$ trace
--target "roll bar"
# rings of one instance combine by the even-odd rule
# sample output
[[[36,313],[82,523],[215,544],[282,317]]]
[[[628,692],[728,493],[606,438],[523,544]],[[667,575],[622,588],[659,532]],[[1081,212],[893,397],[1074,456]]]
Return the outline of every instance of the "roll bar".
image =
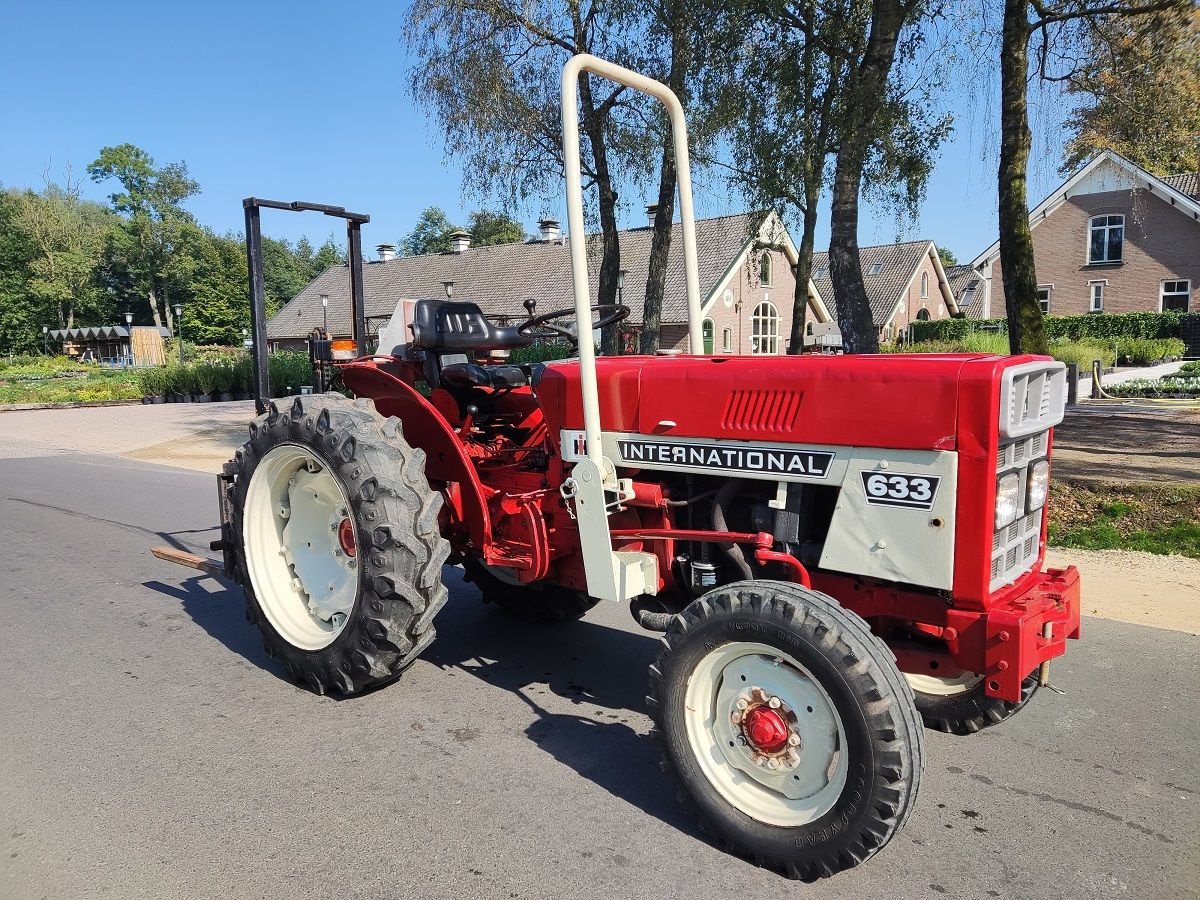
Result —
[[[561,91],[564,160],[571,263],[576,312],[581,386],[587,456],[604,474],[606,482],[611,477],[603,463],[598,392],[583,209],[578,108],[578,83],[580,72],[587,71],[653,97],[661,102],[670,115],[679,196],[687,293],[689,349],[693,353],[703,352],[703,344],[694,215],[686,125],[682,104],[674,92],[660,82],[590,54],[580,54],[571,58],[563,68]]]

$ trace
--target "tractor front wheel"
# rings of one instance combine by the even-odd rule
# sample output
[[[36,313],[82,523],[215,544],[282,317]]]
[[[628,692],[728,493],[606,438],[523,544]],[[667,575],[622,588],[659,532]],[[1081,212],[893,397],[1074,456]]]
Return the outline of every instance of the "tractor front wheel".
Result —
[[[1014,703],[986,695],[982,675],[963,671],[959,676],[940,677],[923,674],[908,674],[907,678],[914,693],[917,708],[927,728],[963,736],[973,734],[1007,720],[1023,708],[1038,690],[1037,672],[1023,679],[1021,701]]]
[[[892,655],[863,620],[827,596],[791,584],[755,580],[723,586],[694,601],[672,621],[651,674],[649,701],[671,767],[698,811],[702,824],[735,852],[794,878],[812,881],[858,865],[882,848],[904,824],[912,809],[923,767],[923,734],[911,692]]]
[[[383,419],[368,399],[350,400],[336,393],[273,402],[268,413],[250,424],[250,439],[236,455],[231,488],[232,536],[238,577],[247,597],[247,617],[261,629],[267,654],[281,659],[291,677],[320,694],[329,691],[349,695],[396,678],[434,638],[433,617],[448,598],[440,573],[449,549],[437,526],[442,497],[430,488],[424,473],[424,453],[404,441],[398,418]]]

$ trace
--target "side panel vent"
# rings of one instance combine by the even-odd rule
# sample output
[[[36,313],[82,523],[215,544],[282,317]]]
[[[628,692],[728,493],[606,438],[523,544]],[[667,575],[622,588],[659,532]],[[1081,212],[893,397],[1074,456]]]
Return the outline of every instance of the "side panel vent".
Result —
[[[1001,382],[999,428],[1001,439],[1020,437],[1051,428],[1062,421],[1065,409],[1066,393],[1065,365],[1060,362],[1045,363],[1033,362],[1009,367],[1003,371]]]
[[[735,390],[730,393],[725,406],[721,423],[723,428],[729,431],[749,433],[775,433],[791,431],[795,427],[803,392],[780,390]]]

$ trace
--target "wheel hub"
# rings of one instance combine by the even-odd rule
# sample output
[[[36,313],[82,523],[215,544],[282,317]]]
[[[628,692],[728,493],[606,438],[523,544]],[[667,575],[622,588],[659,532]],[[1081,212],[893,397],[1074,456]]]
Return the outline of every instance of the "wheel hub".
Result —
[[[350,518],[343,518],[338,527],[338,540],[341,548],[348,557],[352,557],[356,556],[356,542],[353,523]]]
[[[741,723],[742,731],[753,748],[766,753],[776,753],[788,744],[789,730],[783,718],[777,711],[765,706],[756,706],[747,712]]]
[[[754,765],[769,770],[791,770],[800,762],[801,735],[797,716],[783,699],[759,686],[754,686],[738,693],[730,713],[730,720],[737,734],[737,744]]]

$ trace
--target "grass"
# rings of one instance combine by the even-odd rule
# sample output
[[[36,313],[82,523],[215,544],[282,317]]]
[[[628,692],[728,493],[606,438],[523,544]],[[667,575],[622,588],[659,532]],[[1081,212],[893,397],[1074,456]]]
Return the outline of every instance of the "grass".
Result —
[[[1049,533],[1050,543],[1057,546],[1085,549],[1127,549],[1165,555],[1174,553],[1200,560],[1200,486],[1190,485],[1081,482],[1057,479],[1051,489]]]

